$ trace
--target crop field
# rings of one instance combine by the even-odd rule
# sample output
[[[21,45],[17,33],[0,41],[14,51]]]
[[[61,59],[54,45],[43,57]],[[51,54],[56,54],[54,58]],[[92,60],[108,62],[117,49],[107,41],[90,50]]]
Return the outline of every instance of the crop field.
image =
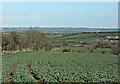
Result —
[[[107,45],[106,48],[98,48],[98,49],[94,46],[98,45],[99,42],[101,42],[105,44],[103,45],[107,44],[112,47],[113,46],[118,44],[118,40],[104,41],[104,38],[107,36],[118,36],[118,33],[116,32],[112,33],[108,32],[110,33],[90,33],[80,34],[78,33],[77,35],[77,33],[73,35],[71,34],[62,34],[62,36],[60,36],[53,38],[47,37],[50,39],[53,44],[52,52],[53,51],[57,51],[62,52],[65,48],[67,48],[65,49],[70,48],[71,51],[74,52],[78,52],[87,53],[85,52],[89,53],[87,52],[100,53],[112,53],[112,52],[111,48],[107,48]],[[48,37],[49,35],[51,36],[52,34],[50,35],[49,33]],[[56,34],[59,35],[61,34]]]
[[[43,51],[33,51],[31,52],[24,52],[13,54],[8,54],[2,55],[2,81],[5,82],[39,82],[37,83],[44,82],[117,82],[118,80],[118,56],[107,53],[109,54],[87,53],[79,53],[73,52],[75,53],[70,52],[60,53],[62,52]]]
[[[61,36],[61,34],[55,35],[54,34],[54,38],[51,38],[52,35],[53,37],[53,34],[49,35],[51,34],[47,35],[48,37],[49,38],[50,38],[51,42],[55,43],[54,44],[54,47],[60,46],[58,47],[62,46],[62,42],[64,41],[68,43],[72,43],[72,45],[75,45],[79,43],[77,42],[82,42],[80,41],[85,42],[91,44],[96,44],[98,39],[102,39],[107,36],[118,36],[118,33],[90,33],[86,34],[79,34],[71,35],[73,34],[69,35],[71,34],[68,35],[64,34],[66,35],[62,34],[64,36]],[[58,37],[55,38],[56,35]],[[72,46],[70,45],[68,44],[68,46]],[[114,42],[116,42],[115,40]]]

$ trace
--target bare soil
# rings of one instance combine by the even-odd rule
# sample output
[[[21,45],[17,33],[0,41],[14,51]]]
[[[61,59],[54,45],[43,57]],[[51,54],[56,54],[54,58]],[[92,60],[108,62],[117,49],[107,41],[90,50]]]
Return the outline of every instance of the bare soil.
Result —
[[[43,83],[40,79],[40,78],[37,77],[37,73],[36,75],[32,70],[30,65],[31,63],[30,61],[27,66],[28,73],[29,72],[30,72],[32,76],[38,84],[42,84]]]
[[[9,66],[11,69],[8,76],[6,78],[5,82],[9,82],[7,83],[12,84],[12,78],[13,72],[17,66],[20,62],[18,62],[12,66]]]

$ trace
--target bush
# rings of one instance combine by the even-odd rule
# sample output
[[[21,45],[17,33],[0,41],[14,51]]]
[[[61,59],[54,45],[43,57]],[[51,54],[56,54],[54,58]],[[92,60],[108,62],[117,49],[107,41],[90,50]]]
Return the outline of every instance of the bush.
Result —
[[[112,46],[112,54],[119,55],[120,52],[120,48],[117,46]]]
[[[67,48],[62,51],[64,52],[70,52],[70,47],[68,50]]]

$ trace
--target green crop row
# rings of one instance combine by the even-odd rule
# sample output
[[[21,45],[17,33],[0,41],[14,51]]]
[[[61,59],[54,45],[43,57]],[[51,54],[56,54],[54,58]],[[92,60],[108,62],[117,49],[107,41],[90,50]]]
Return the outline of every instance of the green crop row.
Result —
[[[28,72],[27,67],[28,62],[32,61],[30,65],[32,70],[36,75],[36,77],[41,78],[39,79],[45,82],[84,82],[117,82],[118,80],[118,68],[117,55],[108,54],[92,53],[75,53],[69,52],[65,53],[59,52],[38,51],[33,51],[35,52],[14,54],[8,55],[4,55],[2,56],[3,72],[3,78],[2,80],[4,81],[10,70],[10,67],[6,66],[9,65],[11,66],[20,61],[20,63],[13,72],[12,78],[13,76],[13,82],[35,82],[35,79],[33,79],[32,75]],[[39,65],[36,63],[39,62]],[[39,66],[39,69],[38,67]]]

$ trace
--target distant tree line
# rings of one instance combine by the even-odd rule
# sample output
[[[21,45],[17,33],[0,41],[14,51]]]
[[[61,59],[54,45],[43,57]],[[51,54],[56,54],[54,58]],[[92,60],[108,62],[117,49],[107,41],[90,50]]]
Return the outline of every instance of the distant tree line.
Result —
[[[25,31],[24,33],[19,33],[15,31],[11,32],[7,34],[4,34],[3,32],[2,39],[2,50],[5,51],[26,51],[41,50],[47,51],[51,50],[52,46],[52,44],[48,39],[45,34],[35,30],[27,30],[29,31]]]

